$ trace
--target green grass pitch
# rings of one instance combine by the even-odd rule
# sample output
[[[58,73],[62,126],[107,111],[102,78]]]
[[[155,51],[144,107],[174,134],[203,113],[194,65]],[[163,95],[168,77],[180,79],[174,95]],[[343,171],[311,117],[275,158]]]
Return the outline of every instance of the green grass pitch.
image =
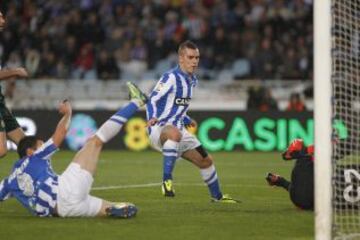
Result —
[[[135,203],[139,209],[138,215],[134,218],[125,220],[102,218],[87,219],[83,218],[64,219],[56,218],[39,218],[31,216],[19,203],[12,199],[0,203],[0,239],[6,240],[33,239],[39,240],[64,239],[70,240],[135,239],[159,240],[164,239],[176,240],[207,239],[242,239],[246,240],[281,239],[314,239],[314,213],[299,210],[294,207],[289,199],[288,193],[281,189],[269,187],[264,180],[265,173],[271,171],[277,172],[285,177],[289,177],[293,162],[285,162],[280,159],[280,153],[245,153],[241,152],[219,153],[213,153],[222,190],[241,200],[242,204],[218,204],[210,203],[207,187],[203,184],[198,170],[191,164],[185,161],[178,161],[174,172],[176,196],[174,199],[166,199],[161,195],[160,184],[162,173],[162,162],[160,154],[152,151],[143,152],[111,151],[104,151],[101,155],[93,188],[92,194],[113,201],[127,201]],[[56,154],[53,159],[53,164],[56,171],[61,174],[75,153],[63,151]],[[0,160],[0,179],[7,175],[16,156],[13,152],[5,158]]]

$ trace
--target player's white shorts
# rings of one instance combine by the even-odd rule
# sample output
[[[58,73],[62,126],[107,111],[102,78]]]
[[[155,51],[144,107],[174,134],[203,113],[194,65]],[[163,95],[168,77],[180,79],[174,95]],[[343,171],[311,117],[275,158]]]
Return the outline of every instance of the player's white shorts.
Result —
[[[193,135],[190,133],[184,128],[181,131],[182,136],[181,140],[179,144],[178,158],[185,152],[196,148],[201,145],[200,141]],[[162,130],[166,125],[164,126],[160,126],[156,125],[151,128],[150,141],[152,146],[157,150],[161,152],[162,152],[162,147],[160,139],[160,135]]]
[[[71,163],[63,173],[59,176],[58,181],[57,209],[57,211],[60,217],[92,217],[96,216],[99,212],[101,208],[102,204],[102,200],[96,197],[89,195],[93,181],[93,176],[87,171],[81,168],[79,164],[75,163]]]

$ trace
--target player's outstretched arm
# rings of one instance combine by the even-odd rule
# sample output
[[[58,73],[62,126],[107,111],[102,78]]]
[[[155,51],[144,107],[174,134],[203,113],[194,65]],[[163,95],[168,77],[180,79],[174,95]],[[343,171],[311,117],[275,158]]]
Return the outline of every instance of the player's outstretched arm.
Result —
[[[25,68],[19,67],[18,68],[4,69],[0,70],[0,80],[11,80],[15,78],[27,78],[28,76],[28,74]]]
[[[61,104],[60,102],[58,109],[59,113],[63,115],[63,116],[59,122],[52,137],[53,142],[56,147],[59,147],[65,138],[70,125],[72,114],[72,108],[68,100],[64,100]]]

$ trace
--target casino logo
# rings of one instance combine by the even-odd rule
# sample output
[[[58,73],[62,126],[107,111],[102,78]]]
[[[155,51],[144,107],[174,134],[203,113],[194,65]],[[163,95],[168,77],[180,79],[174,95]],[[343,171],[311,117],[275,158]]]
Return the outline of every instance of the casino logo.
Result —
[[[177,105],[184,106],[188,106],[190,102],[191,98],[175,98],[175,104]]]
[[[90,116],[85,114],[77,114],[73,116],[69,130],[66,139],[68,146],[71,150],[79,150],[86,142],[88,138],[94,135],[97,129],[96,123],[94,119]]]

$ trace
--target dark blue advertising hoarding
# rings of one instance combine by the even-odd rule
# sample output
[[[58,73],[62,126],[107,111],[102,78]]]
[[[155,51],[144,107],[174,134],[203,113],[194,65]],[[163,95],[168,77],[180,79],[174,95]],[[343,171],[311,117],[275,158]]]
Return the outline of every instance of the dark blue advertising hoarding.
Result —
[[[296,113],[288,112],[268,112],[266,113],[254,111],[193,111],[188,114],[197,121],[198,125],[197,129],[190,129],[190,131],[197,135],[205,148],[210,151],[231,151],[235,150],[254,151],[280,151],[284,150],[289,142],[295,138],[302,138],[306,144],[312,144],[314,137],[314,127],[313,112],[307,112]],[[114,113],[111,111],[84,111],[82,112],[74,112],[70,129],[63,148],[67,148],[73,150],[79,149],[84,143],[89,136],[93,135],[97,128]],[[148,149],[150,145],[147,135],[145,116],[145,112],[140,112],[129,120],[119,135],[104,146],[108,149],[128,149],[138,151]],[[44,139],[50,137],[60,117],[55,111],[38,110],[36,111],[14,111],[14,115],[18,118],[20,123],[29,134],[35,133]],[[347,134],[347,130],[344,124],[340,121],[335,121],[334,126],[341,138],[345,138]]]

